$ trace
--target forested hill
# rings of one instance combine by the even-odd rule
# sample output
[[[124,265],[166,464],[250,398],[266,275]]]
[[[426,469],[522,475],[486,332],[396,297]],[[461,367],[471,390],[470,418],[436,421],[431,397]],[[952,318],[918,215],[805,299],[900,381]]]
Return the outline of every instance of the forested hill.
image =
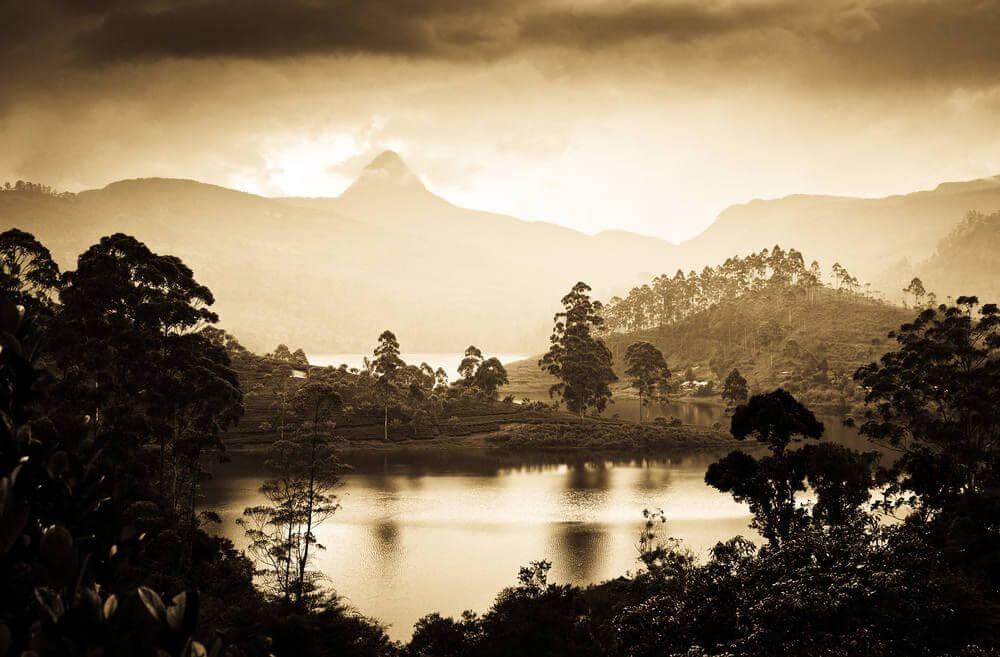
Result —
[[[947,297],[975,294],[983,301],[990,302],[1000,300],[1000,211],[991,214],[971,213],[948,235],[940,241],[933,256],[916,266],[911,273],[921,279],[923,287],[928,293],[934,293],[938,301],[945,301]]]
[[[886,334],[912,318],[913,312],[882,301],[836,262],[831,285],[825,285],[818,262],[807,266],[796,249],[784,250],[777,246],[745,258],[729,258],[724,264],[695,273],[656,277],[650,284],[635,288],[624,298],[613,298],[603,310],[608,331],[606,340],[620,369],[628,345],[641,339],[653,343],[663,352],[674,372],[674,385],[693,374],[695,379],[714,382],[716,389],[731,369],[740,369],[753,392],[783,387],[818,407],[836,407],[860,401],[850,378],[856,369],[878,357],[889,347]]]

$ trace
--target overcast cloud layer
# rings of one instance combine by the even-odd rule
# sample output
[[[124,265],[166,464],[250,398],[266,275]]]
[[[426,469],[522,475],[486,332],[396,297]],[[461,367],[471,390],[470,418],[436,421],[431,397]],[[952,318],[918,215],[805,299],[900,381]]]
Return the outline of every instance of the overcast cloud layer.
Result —
[[[622,228],[679,239],[693,235],[729,203],[796,192],[878,195],[1000,172],[1000,0],[770,1],[691,2],[372,0],[362,2],[230,0],[35,1],[3,3],[0,36],[0,179],[28,178],[70,190],[103,185],[115,179],[155,175],[188,177],[266,194],[336,195],[366,160],[383,148],[397,148],[432,188],[458,203],[563,223],[587,231]]]

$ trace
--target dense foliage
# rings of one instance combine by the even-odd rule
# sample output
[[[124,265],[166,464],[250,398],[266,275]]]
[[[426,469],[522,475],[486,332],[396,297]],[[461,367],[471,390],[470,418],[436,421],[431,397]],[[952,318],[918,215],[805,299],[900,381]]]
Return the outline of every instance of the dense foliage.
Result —
[[[254,588],[252,563],[226,540],[208,535],[203,528],[215,515],[196,511],[204,459],[222,449],[221,433],[239,418],[242,397],[222,333],[212,327],[211,294],[177,258],[157,255],[133,238],[114,234],[81,255],[77,269],[58,279],[55,290],[34,291],[25,280],[13,288],[32,295],[35,302],[15,306],[8,289],[0,299],[0,577],[0,655],[265,655],[280,644],[285,654],[314,654],[301,636],[283,629],[292,625],[320,633],[320,616],[330,624],[322,651],[357,646],[349,654],[382,654],[391,647],[381,629],[327,597],[306,610],[283,607]],[[28,248],[38,259],[48,256],[29,236],[9,231],[0,238],[0,253]],[[43,261],[34,270],[53,271]]]
[[[652,284],[636,288],[624,299],[613,298],[602,310],[606,342],[616,361],[621,360],[629,345],[642,340],[660,349],[674,372],[688,372],[672,379],[671,394],[706,395],[708,390],[722,391],[727,374],[737,368],[746,380],[749,395],[782,386],[810,405],[826,412],[848,412],[863,402],[863,396],[850,377],[857,368],[885,352],[884,334],[907,318],[909,312],[881,301],[837,264],[833,273],[834,286],[824,285],[817,263],[806,269],[798,252],[777,247],[743,258],[731,258],[721,265],[696,274],[658,277]]]
[[[765,249],[746,258],[734,257],[713,268],[706,266],[701,273],[693,271],[686,275],[679,269],[673,277],[664,274],[657,277],[649,284],[633,288],[625,298],[613,297],[602,311],[608,332],[631,332],[665,326],[682,320],[715,305],[770,287],[793,287],[808,297],[814,289],[822,285],[822,274],[817,261],[806,267],[801,253],[794,249],[784,250],[777,244],[772,250]],[[846,288],[856,287],[857,282],[837,264],[833,273],[835,280]]]

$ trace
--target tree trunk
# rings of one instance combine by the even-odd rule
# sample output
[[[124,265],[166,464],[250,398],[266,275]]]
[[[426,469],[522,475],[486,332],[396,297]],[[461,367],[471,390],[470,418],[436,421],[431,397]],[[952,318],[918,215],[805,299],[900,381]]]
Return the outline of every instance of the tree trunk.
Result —
[[[195,539],[196,525],[196,516],[195,512],[196,504],[198,480],[197,479],[197,465],[192,463],[191,472],[191,479],[189,489],[188,520],[188,536],[185,559],[184,569],[185,573],[193,561],[193,544]]]
[[[639,391],[639,424],[641,425],[643,421],[643,398],[641,388]]]
[[[283,584],[284,600],[288,602],[291,596],[291,578],[290,567],[292,559],[292,548],[293,526],[292,518],[289,516],[288,523],[288,536],[286,550],[286,562],[285,575]]]
[[[387,417],[388,405],[386,404],[384,408],[384,441],[387,442],[388,440],[388,430]]]
[[[309,547],[311,540],[311,526],[314,501],[315,471],[316,443],[317,435],[315,432],[312,437],[310,459],[310,475],[308,489],[307,516],[306,523],[305,545],[303,550],[303,554],[299,566],[299,573],[297,587],[297,604],[301,606],[304,586],[304,577],[309,555]]]

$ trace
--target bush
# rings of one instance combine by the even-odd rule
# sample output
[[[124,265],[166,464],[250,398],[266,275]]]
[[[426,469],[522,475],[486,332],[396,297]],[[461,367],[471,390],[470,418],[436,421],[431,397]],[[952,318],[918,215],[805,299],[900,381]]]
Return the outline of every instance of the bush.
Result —
[[[568,421],[546,421],[533,424],[521,423],[506,426],[487,438],[488,441],[509,448],[542,449],[563,449],[570,448],[643,450],[732,444],[732,438],[727,434],[711,428],[667,426],[663,423],[648,425],[602,421]]]

